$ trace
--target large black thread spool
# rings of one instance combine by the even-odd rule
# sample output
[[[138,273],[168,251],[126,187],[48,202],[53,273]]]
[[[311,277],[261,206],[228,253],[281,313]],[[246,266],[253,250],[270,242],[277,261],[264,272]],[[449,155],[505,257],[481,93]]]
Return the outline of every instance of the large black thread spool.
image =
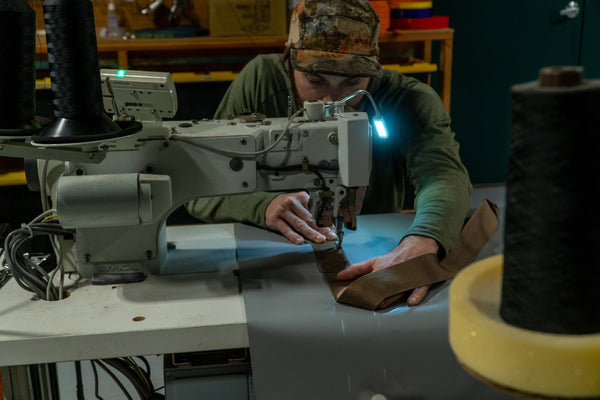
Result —
[[[24,136],[32,134],[41,127],[35,120],[35,12],[22,0],[2,0],[0,4],[0,136]]]
[[[600,245],[600,214],[597,209],[595,195],[600,178],[600,162],[597,157],[600,146],[600,80],[584,80],[582,67],[549,67],[541,70],[539,81],[514,86],[511,91],[513,103],[507,193],[504,268],[500,316],[509,324],[523,328],[543,332],[569,334],[600,333],[600,263],[597,250]]]
[[[38,143],[66,143],[99,140],[130,133],[122,130],[103,111],[102,96],[92,2],[88,0],[46,0],[43,5],[53,101],[54,119],[43,131],[41,135],[32,139]]]

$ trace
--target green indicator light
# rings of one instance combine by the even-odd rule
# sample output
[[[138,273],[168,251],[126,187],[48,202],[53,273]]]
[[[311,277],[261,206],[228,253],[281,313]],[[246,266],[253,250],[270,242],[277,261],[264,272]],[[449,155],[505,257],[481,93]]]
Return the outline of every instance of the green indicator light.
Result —
[[[124,77],[126,73],[126,70],[118,70],[116,76],[119,77]]]

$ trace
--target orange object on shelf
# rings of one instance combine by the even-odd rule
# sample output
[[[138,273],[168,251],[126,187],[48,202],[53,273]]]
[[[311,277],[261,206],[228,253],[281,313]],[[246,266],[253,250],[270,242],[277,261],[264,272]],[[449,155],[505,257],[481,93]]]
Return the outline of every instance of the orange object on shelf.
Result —
[[[395,3],[393,7],[390,4],[390,8],[395,9],[423,9],[432,8],[432,1],[402,1],[404,2],[399,2]]]
[[[401,3],[409,3],[417,1],[415,0],[389,0],[388,3],[389,1],[390,8],[398,8],[398,4]]]
[[[387,0],[379,1],[371,0],[370,2],[373,6],[379,17],[380,21],[380,36],[384,35],[388,31],[390,27],[391,16],[390,11],[390,6]]]
[[[441,29],[449,27],[449,16],[435,16],[427,18],[391,18],[391,30],[397,33],[401,33],[401,31],[406,30],[419,30],[426,29],[424,30],[435,29]]]

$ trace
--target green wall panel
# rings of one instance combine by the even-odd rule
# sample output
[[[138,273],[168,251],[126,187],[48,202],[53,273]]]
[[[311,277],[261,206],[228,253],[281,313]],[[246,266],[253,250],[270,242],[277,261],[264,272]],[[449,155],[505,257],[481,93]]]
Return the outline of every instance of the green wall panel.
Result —
[[[586,0],[583,18],[582,39],[582,54],[581,63],[585,70],[586,77],[596,79],[600,79],[600,52],[599,48],[600,36],[600,0]]]
[[[581,16],[571,20],[560,17],[559,12],[567,4],[566,0],[542,0],[487,2],[471,0],[449,0],[434,2],[434,13],[438,15],[448,15],[455,31],[453,63],[451,116],[454,130],[461,145],[461,155],[474,184],[504,182],[506,178],[511,105],[510,100],[510,89],[513,84],[536,80],[540,68],[551,65],[576,65],[579,61],[581,26]]]

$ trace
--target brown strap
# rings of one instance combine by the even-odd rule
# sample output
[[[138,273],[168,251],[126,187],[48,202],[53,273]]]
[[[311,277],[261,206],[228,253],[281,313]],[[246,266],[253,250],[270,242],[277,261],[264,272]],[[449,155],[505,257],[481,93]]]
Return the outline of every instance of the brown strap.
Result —
[[[480,205],[469,219],[463,228],[453,248],[441,262],[443,267],[454,271],[455,274],[473,261],[489,240],[496,231],[498,227],[498,223],[497,206],[486,198]]]
[[[469,219],[460,234],[456,244],[446,257],[440,262],[435,254],[426,254],[365,275],[356,279],[349,284],[337,301],[367,309],[374,310],[387,298],[415,288],[440,282],[454,277],[460,270],[473,261],[497,229],[498,225],[497,210],[495,204],[486,199]],[[347,282],[337,279],[337,273],[347,267],[349,263],[341,248],[322,251],[314,250],[335,299],[341,289],[346,286]]]
[[[335,247],[335,248],[324,250],[313,249],[324,276],[332,292],[334,299],[337,299],[337,295],[342,288],[348,286],[348,281],[341,280],[337,277],[337,273],[343,270],[351,264],[348,261],[344,251],[341,247]]]

